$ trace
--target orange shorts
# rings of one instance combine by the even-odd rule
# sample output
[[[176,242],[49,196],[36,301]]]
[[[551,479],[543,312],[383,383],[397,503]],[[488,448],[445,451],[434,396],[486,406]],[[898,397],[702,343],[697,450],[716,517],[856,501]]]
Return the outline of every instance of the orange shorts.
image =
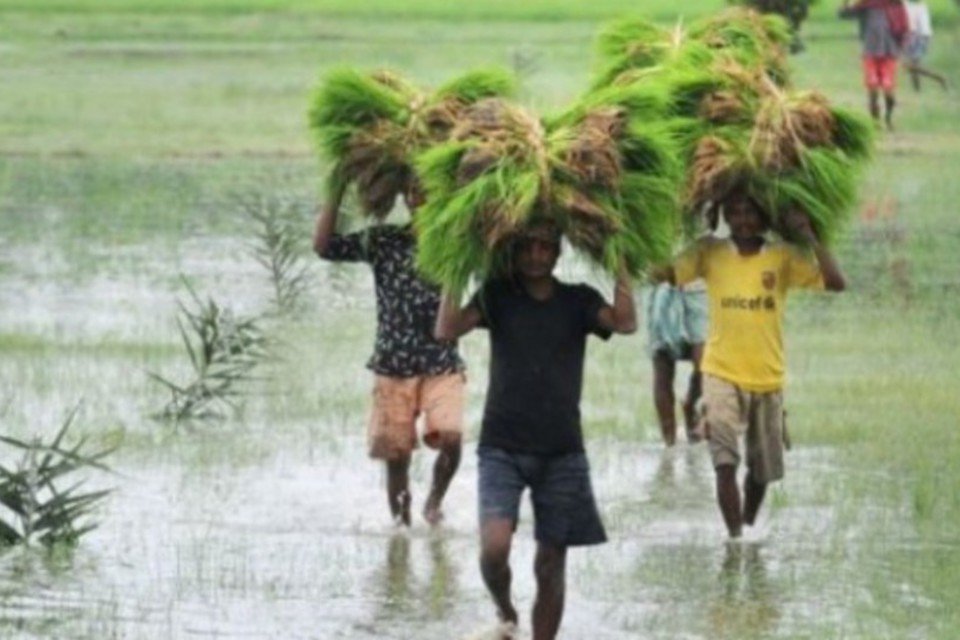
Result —
[[[897,59],[894,57],[886,57],[864,56],[862,60],[864,77],[864,82],[867,89],[879,89],[887,92],[891,92],[895,89],[896,81]]]
[[[369,453],[372,458],[388,460],[393,460],[409,455],[418,444],[416,425],[418,416],[422,413],[424,417],[423,442],[432,449],[439,446],[442,434],[462,435],[465,387],[465,375],[460,373],[402,378],[376,375],[373,393],[373,404],[368,429]]]

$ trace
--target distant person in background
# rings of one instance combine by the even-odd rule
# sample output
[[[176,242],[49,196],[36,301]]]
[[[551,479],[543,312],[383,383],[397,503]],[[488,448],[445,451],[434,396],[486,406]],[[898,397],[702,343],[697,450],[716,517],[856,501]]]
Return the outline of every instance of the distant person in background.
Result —
[[[914,89],[919,92],[921,87],[920,82],[921,76],[936,80],[945,91],[948,83],[944,76],[923,67],[922,62],[928,51],[933,34],[931,17],[926,3],[922,0],[912,0],[906,3],[906,7],[909,20],[909,31],[904,50],[906,64]]]
[[[653,394],[663,441],[668,448],[676,443],[676,423],[674,381],[678,361],[689,360],[693,366],[688,385],[688,391],[682,402],[682,406],[688,442],[696,442],[701,438],[696,430],[695,408],[701,394],[701,380],[699,365],[707,332],[707,306],[706,291],[701,280],[694,284],[679,288],[667,283],[658,283],[649,293],[646,300],[646,314],[648,334],[648,350],[653,363]]]
[[[859,23],[859,34],[862,45],[862,64],[865,84],[868,94],[868,105],[871,116],[877,121],[881,119],[880,92],[884,97],[884,120],[888,129],[893,129],[893,114],[896,103],[896,77],[897,61],[909,28],[906,11],[901,0],[860,0],[854,4],[844,0],[838,16],[847,19],[857,19]]]
[[[344,235],[336,233],[336,223],[343,196],[343,188],[334,191],[318,217],[313,240],[314,251],[323,259],[340,262],[366,262],[373,270],[377,304],[377,326],[374,352],[366,366],[374,373],[372,407],[368,429],[369,453],[372,458],[383,460],[386,464],[388,504],[395,523],[407,526],[411,525],[409,475],[412,451],[418,444],[416,421],[422,413],[425,422],[423,442],[438,452],[433,471],[432,486],[423,509],[423,515],[430,525],[437,525],[442,519],[441,502],[460,462],[465,380],[463,363],[453,342],[436,341],[433,336],[433,328],[440,299],[440,290],[419,278],[414,266],[416,239],[411,225],[378,225],[364,231]],[[412,217],[424,198],[414,184],[403,197]]]

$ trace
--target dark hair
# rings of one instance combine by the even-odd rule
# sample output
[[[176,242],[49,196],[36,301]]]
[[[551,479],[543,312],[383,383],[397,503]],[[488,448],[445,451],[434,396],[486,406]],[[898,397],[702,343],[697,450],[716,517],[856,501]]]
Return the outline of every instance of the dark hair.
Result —
[[[730,202],[737,199],[741,199],[749,204],[759,216],[765,225],[769,228],[772,224],[772,218],[769,212],[753,194],[748,185],[742,183],[738,183],[731,188],[725,195],[721,204],[725,207]]]

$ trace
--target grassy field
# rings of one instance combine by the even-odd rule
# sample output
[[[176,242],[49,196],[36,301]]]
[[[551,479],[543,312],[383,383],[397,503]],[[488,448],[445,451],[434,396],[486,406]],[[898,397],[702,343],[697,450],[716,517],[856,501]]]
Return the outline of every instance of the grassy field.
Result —
[[[97,530],[67,559],[48,560],[10,551],[0,557],[0,637],[138,637],[459,638],[491,614],[475,565],[472,455],[455,481],[445,532],[395,537],[387,525],[378,469],[364,460],[362,432],[370,383],[361,367],[373,338],[372,285],[364,270],[310,263],[314,285],[305,314],[267,322],[282,357],[271,364],[237,417],[203,430],[172,432],[146,418],[165,398],[144,372],[186,375],[175,323],[181,276],[241,312],[257,313],[267,307],[270,283],[248,253],[252,231],[235,204],[244,193],[284,193],[310,206],[318,200],[321,174],[305,124],[307,96],[320,74],[334,65],[389,66],[430,84],[471,66],[496,63],[522,70],[522,99],[540,109],[556,108],[585,88],[595,30],[604,18],[625,13],[620,1],[505,2],[222,0],[205,2],[0,0],[0,430],[20,437],[53,431],[69,408],[83,398],[78,430],[98,441],[120,443],[112,485],[118,488]],[[771,496],[769,540],[740,554],[726,552],[702,447],[660,455],[643,336],[591,345],[583,410],[597,485],[612,543],[574,556],[566,638],[729,637],[952,638],[958,625],[960,530],[960,398],[955,391],[960,338],[959,99],[930,85],[917,95],[903,82],[897,132],[885,135],[863,189],[861,216],[837,250],[852,287],[840,297],[796,296],[788,318],[790,424],[795,444],[786,479]],[[855,25],[831,19],[833,7],[821,2],[805,31],[807,51],[794,59],[799,84],[821,90],[841,104],[862,106]],[[933,3],[937,32],[929,63],[960,86],[960,10],[941,0]],[[486,344],[480,335],[464,342],[470,372],[469,440],[475,440],[485,381]],[[516,562],[520,603],[529,605],[529,518],[520,530]],[[679,5],[660,1],[643,5],[644,14],[670,24]],[[414,473],[419,498],[429,470],[429,456],[419,456]],[[699,0],[681,5],[688,20],[717,6]],[[578,264],[564,264],[564,273],[577,278]],[[302,220],[305,244],[312,221]]]

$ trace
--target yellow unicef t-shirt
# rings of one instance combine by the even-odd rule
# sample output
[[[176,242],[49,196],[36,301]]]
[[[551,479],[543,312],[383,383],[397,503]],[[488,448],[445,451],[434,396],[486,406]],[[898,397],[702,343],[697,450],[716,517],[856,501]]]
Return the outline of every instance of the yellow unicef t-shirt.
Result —
[[[782,389],[784,378],[784,356],[782,330],[784,305],[788,288],[823,288],[823,280],[819,267],[814,258],[783,242],[765,242],[759,253],[749,256],[741,256],[732,240],[709,237],[700,240],[677,258],[674,267],[678,285],[702,277],[706,283],[709,302],[709,330],[701,370],[733,383],[749,391],[766,392]]]

